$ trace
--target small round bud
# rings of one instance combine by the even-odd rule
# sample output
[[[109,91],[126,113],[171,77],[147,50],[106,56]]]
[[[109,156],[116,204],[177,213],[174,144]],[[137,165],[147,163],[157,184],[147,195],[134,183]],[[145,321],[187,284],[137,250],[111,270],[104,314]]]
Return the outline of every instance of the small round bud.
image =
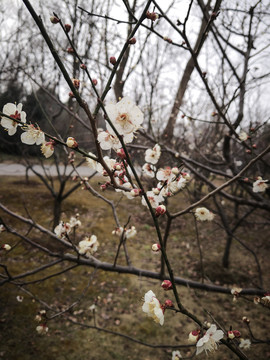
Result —
[[[104,191],[107,189],[107,185],[106,184],[102,184],[101,186],[100,184],[100,188],[103,192]]]
[[[122,159],[126,159],[126,154],[123,148],[117,150],[117,155]]]
[[[194,344],[198,341],[200,333],[200,330],[195,330],[191,332],[190,331],[188,339],[189,343]]]
[[[174,175],[177,175],[179,173],[179,169],[177,167],[173,167],[171,170]]]
[[[172,284],[170,280],[164,280],[161,285],[164,290],[167,291],[172,289],[173,288]]]
[[[60,20],[58,20],[60,19],[55,16],[51,16],[50,19],[51,23],[55,24],[59,23]]]
[[[81,69],[86,70],[87,68],[85,64],[81,64],[80,67]]]
[[[139,190],[141,189],[135,189],[137,188],[133,189],[130,191],[131,196],[135,197],[140,196],[141,191]]]
[[[175,158],[179,158],[180,156],[181,155],[177,152],[174,154]]]
[[[233,338],[234,340],[235,336],[233,332],[234,331],[228,331],[227,333],[227,337],[232,340]]]
[[[147,11],[146,15],[146,19],[147,18],[153,21],[153,22],[159,18],[159,15],[157,13],[153,12],[149,13],[151,12]]]
[[[64,26],[67,33],[69,33],[71,29],[71,25],[69,24],[65,24]]]
[[[158,244],[156,243],[152,245],[152,251],[155,252],[159,252],[161,248],[162,247]]]
[[[169,307],[172,308],[174,307],[174,305],[172,301],[168,299],[167,299],[164,304],[165,308]]]
[[[158,188],[154,188],[153,191],[153,192],[155,195],[159,195],[160,191]]]
[[[92,82],[94,86],[96,86],[98,82],[97,79],[92,79]]]
[[[78,147],[78,143],[76,141],[73,137],[68,137],[66,143],[66,145],[70,148],[76,148]]]
[[[242,321],[248,324],[250,323],[250,321],[245,315],[243,318],[242,316]]]
[[[258,145],[254,144],[253,143],[252,148],[256,149],[258,147],[256,146]]]
[[[172,40],[171,39],[167,37],[163,37],[163,41],[164,40],[171,44],[172,42]]]
[[[247,177],[242,180],[245,182],[249,182],[249,177],[248,179]]]
[[[72,47],[68,47],[66,51],[70,54],[73,54],[74,52],[73,48]]]
[[[129,44],[134,45],[136,42],[136,38],[132,37],[134,38],[132,38],[129,40]]]
[[[249,149],[247,149],[246,152],[247,154],[251,154],[251,150]]]
[[[3,250],[7,251],[11,250],[11,246],[8,244],[2,244],[1,247]]]
[[[78,79],[72,79],[73,84],[76,89],[79,89],[80,85],[80,80]]]
[[[110,63],[113,65],[117,64],[116,63],[116,59],[113,55],[111,58],[110,56]]]
[[[241,333],[237,330],[234,330],[233,333],[234,336],[238,338],[241,337]]]
[[[166,213],[166,209],[165,205],[160,205],[156,208],[156,212],[155,213],[156,217],[157,217]]]

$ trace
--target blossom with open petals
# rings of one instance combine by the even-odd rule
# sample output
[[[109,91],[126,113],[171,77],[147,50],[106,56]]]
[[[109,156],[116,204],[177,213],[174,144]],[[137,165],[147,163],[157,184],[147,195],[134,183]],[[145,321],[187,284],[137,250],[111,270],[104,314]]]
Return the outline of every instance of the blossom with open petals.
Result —
[[[79,242],[79,253],[86,256],[86,257],[90,257],[98,250],[99,242],[98,243],[97,238],[94,234],[90,237],[86,236],[83,240]]]
[[[196,345],[197,349],[196,354],[197,355],[204,351],[207,353],[207,351],[211,352],[215,350],[217,350],[217,345],[218,341],[222,339],[225,333],[221,330],[217,330],[216,324],[212,324],[203,337],[199,339],[199,340]]]
[[[41,324],[36,327],[36,332],[37,330],[38,334],[43,335],[47,334],[49,329],[47,325],[45,324]]]
[[[178,360],[182,358],[181,354],[179,350],[175,350],[177,351],[173,351],[172,354],[172,360]]]
[[[119,134],[122,135],[129,134],[135,132],[141,125],[143,121],[143,114],[139,108],[133,102],[129,97],[124,97],[116,104],[109,104],[105,106],[106,113],[116,129]],[[107,131],[108,129],[110,133],[110,127],[107,126]]]
[[[253,184],[253,192],[257,193],[258,192],[263,192],[267,189],[269,185],[265,183],[269,182],[267,181],[269,180],[264,180],[260,177],[258,177],[256,181]]]
[[[147,176],[152,178],[156,176],[155,175],[156,168],[152,165],[148,163],[145,163],[142,168],[143,174],[145,174]]]
[[[104,150],[108,150],[112,149],[116,150],[121,148],[122,146],[119,140],[116,135],[113,135],[107,131],[103,131],[98,134],[98,142],[100,143],[100,147]]]
[[[209,221],[213,220],[214,216],[215,215],[206,208],[204,207],[201,208],[197,208],[195,211],[195,216],[197,220],[202,221]]]
[[[246,141],[249,137],[247,133],[243,131],[241,131],[239,135],[240,142],[241,141]]]
[[[152,290],[150,290],[145,294],[144,299],[144,303],[142,307],[143,311],[148,314],[148,316],[153,318],[155,322],[159,323],[161,325],[165,324],[164,323],[164,315],[163,310],[159,301],[156,297]]]
[[[146,195],[150,203],[153,208],[157,208],[158,207],[160,202],[164,201],[164,199],[161,195],[157,195],[152,191],[147,191]],[[142,205],[147,206],[147,205],[146,201],[144,197],[142,197]]]
[[[2,112],[7,115],[14,119],[18,120],[19,120],[24,123],[26,122],[26,114],[22,109],[22,105],[21,103],[17,105],[12,103],[7,103],[3,108]],[[14,121],[9,118],[3,116],[0,123],[4,128],[8,130],[8,135],[13,136],[16,132],[18,124],[15,120]]]
[[[48,158],[53,155],[54,151],[54,141],[51,141],[47,142],[43,142],[43,144],[41,146],[41,150],[42,154],[46,157],[44,158]]]
[[[55,227],[54,232],[56,235],[58,237],[63,239],[64,238],[70,233],[71,229],[71,227],[69,223],[64,223],[63,221],[59,221],[61,222]]]
[[[243,349],[249,349],[251,345],[251,341],[249,339],[245,339],[241,338],[240,341],[239,347]]]
[[[159,145],[157,144],[152,148],[154,149],[147,149],[145,152],[145,160],[147,163],[156,164],[158,161],[160,157],[161,153],[161,149]]]
[[[24,131],[21,135],[21,139],[22,143],[29,145],[35,145],[33,144],[39,145],[43,144],[45,141],[45,137],[44,132],[37,128],[32,124],[28,125],[22,128]]]

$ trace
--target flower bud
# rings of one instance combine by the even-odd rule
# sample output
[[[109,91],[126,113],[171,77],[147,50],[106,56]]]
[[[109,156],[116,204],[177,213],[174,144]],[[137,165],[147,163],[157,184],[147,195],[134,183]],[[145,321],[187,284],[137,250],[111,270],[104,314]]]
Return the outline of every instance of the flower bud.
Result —
[[[102,184],[101,186],[100,184],[100,188],[103,192],[104,191],[107,189],[107,185],[106,184]]]
[[[72,47],[68,47],[70,48],[66,48],[68,49],[66,50],[69,54],[73,54],[74,52],[73,48]]]
[[[248,324],[250,323],[250,321],[245,315],[243,318],[242,316],[242,321]]]
[[[161,285],[164,290],[167,291],[172,289],[172,287],[173,289],[172,284],[170,280],[164,280]]]
[[[233,338],[234,340],[235,336],[233,332],[234,331],[228,331],[227,333],[227,337],[232,340]]]
[[[69,33],[69,32],[71,29],[71,25],[69,24],[65,24],[64,26],[67,33]]]
[[[76,148],[78,147],[78,143],[76,141],[73,137],[68,137],[66,143],[69,148]]]
[[[111,58],[110,56],[110,63],[113,65],[117,64],[116,63],[116,58],[112,56]]]
[[[153,192],[155,195],[159,195],[160,191],[158,188],[154,188],[153,191]]]
[[[167,299],[164,304],[165,308],[169,307],[172,308],[174,307],[174,305],[172,301],[168,299]]]
[[[6,251],[7,251],[11,250],[11,246],[8,244],[2,244],[1,248]]]
[[[156,208],[156,212],[155,213],[156,217],[157,217],[166,213],[166,209],[165,205],[160,205]]]
[[[81,64],[80,67],[81,69],[86,70],[87,68],[85,64]]]
[[[157,13],[153,12],[149,13],[151,12],[147,11],[146,15],[146,19],[147,18],[153,21],[153,22],[159,18],[159,15]]]
[[[80,85],[80,80],[78,79],[72,79],[73,84],[76,89],[79,89]]]
[[[40,325],[36,327],[36,332],[37,330],[38,334],[43,335],[45,335],[48,331],[49,330],[46,324],[40,324]]]
[[[126,159],[126,154],[123,148],[117,150],[117,155],[122,159]]]
[[[246,152],[247,154],[251,154],[251,150],[247,149]]]
[[[152,247],[152,251],[155,252],[159,252],[161,248],[161,246],[160,245],[156,243],[157,244],[153,244]]]
[[[239,337],[241,337],[241,333],[237,330],[234,330],[233,333],[234,336],[238,338]]]
[[[94,86],[96,86],[98,82],[97,79],[92,79],[92,82]]]
[[[252,148],[256,149],[258,147],[256,146],[258,145],[254,144],[253,143]]]
[[[172,43],[172,40],[171,39],[167,37],[163,37],[163,40],[167,41],[168,43]]]
[[[198,341],[200,333],[200,330],[195,330],[189,333],[188,341],[192,344],[194,344]]]
[[[132,38],[129,40],[129,44],[134,45],[136,42],[136,38],[132,37],[134,38]]]
[[[174,175],[177,175],[179,173],[179,169],[177,167],[173,167],[171,170]]]
[[[51,23],[55,24],[59,23],[60,20],[58,20],[60,19],[55,16],[51,16],[50,19]]]
[[[141,189],[137,189],[135,188],[130,191],[130,195],[134,197],[140,196],[141,191],[139,190]]]

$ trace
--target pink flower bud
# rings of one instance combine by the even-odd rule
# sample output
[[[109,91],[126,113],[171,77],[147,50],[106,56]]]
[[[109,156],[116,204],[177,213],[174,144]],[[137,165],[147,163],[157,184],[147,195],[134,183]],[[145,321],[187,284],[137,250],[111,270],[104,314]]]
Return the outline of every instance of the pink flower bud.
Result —
[[[156,218],[157,217],[166,213],[166,207],[163,205],[159,205],[156,209],[155,216],[156,214]]]
[[[59,23],[60,20],[55,16],[51,16],[50,19],[51,23],[55,24]]]
[[[94,86],[96,86],[98,82],[97,79],[92,79],[92,82]]]
[[[141,191],[139,190],[141,189],[135,189],[137,188],[133,189],[130,191],[131,196],[135,197],[140,196]]]
[[[80,67],[81,69],[86,70],[87,68],[85,64],[81,64]]]
[[[132,37],[134,38],[132,38],[129,40],[129,44],[134,45],[136,42],[136,38]]]
[[[200,330],[195,330],[189,333],[188,341],[192,344],[194,344],[198,341],[200,333]]]
[[[256,146],[258,145],[254,144],[253,143],[252,148],[256,149],[258,147]]]
[[[163,40],[167,41],[168,43],[172,43],[172,40],[171,39],[167,37],[163,37]]]
[[[230,339],[234,339],[235,337],[234,333],[232,332],[234,331],[228,331],[227,333],[227,337]]]
[[[110,63],[113,65],[117,64],[116,63],[116,58],[112,56],[111,58],[110,56]]]
[[[152,247],[152,251],[155,252],[159,252],[161,248],[161,246],[160,245],[156,243],[157,244],[153,244]]]
[[[173,302],[171,300],[167,299],[164,304],[165,308],[169,307],[173,308],[171,307],[174,307]]]
[[[149,13],[151,12],[147,11],[146,15],[146,19],[147,18],[153,21],[153,22],[159,18],[159,15],[157,13],[153,12]]]
[[[122,159],[126,159],[126,154],[123,148],[117,150],[117,155]]]
[[[76,148],[78,147],[78,143],[76,141],[73,137],[68,137],[66,143],[66,145],[70,148]]]
[[[72,79],[73,84],[76,89],[79,89],[80,85],[80,80],[78,79]]]
[[[246,152],[247,154],[251,154],[251,150],[247,149]]]
[[[162,287],[165,291],[170,290],[173,288],[172,285],[171,281],[169,280],[164,280],[161,285]]]
[[[106,184],[102,184],[101,186],[100,184],[100,188],[103,192],[104,191],[107,189],[107,185]]]
[[[239,337],[241,337],[241,333],[237,330],[234,330],[233,332],[234,336],[238,338]]]
[[[73,54],[74,52],[73,48],[72,47],[68,47],[70,48],[66,48],[68,49],[66,50],[69,54]]]
[[[69,32],[71,29],[71,25],[69,24],[65,24],[64,26],[67,33],[69,33]]]

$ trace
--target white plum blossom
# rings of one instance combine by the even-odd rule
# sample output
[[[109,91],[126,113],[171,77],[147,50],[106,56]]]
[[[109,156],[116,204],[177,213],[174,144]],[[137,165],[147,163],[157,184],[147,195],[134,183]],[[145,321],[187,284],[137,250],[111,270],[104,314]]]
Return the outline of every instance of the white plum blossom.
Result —
[[[78,219],[79,215],[80,214],[76,214],[76,217],[71,217],[69,223],[69,224],[71,228],[76,228],[80,226],[81,226],[81,221]]]
[[[113,135],[107,131],[103,131],[98,134],[98,138],[97,138],[100,144],[100,147],[104,150],[108,150],[112,149],[116,150],[121,148],[122,146],[117,136],[115,135]]]
[[[44,132],[37,128],[32,124],[28,125],[22,128],[24,131],[21,135],[21,139],[22,143],[29,145],[35,145],[33,144],[39,145],[43,144],[45,141],[45,137]]]
[[[94,235],[90,236],[92,237],[85,236],[83,240],[79,242],[79,253],[82,255],[84,255],[89,258],[92,255],[98,250],[99,242],[97,241],[97,237]]]
[[[113,236],[114,235],[121,236],[124,230],[123,227],[118,227],[112,231]]]
[[[152,165],[148,163],[145,163],[142,168],[143,173],[147,176],[153,178],[155,177],[155,174],[156,168]]]
[[[64,239],[70,232],[71,230],[71,227],[69,223],[64,223],[63,221],[59,221],[61,222],[55,227],[54,232],[58,238]]]
[[[131,228],[126,230],[125,235],[126,239],[129,239],[135,237],[137,233],[135,226],[131,226]]]
[[[243,349],[247,349],[246,350],[250,348],[251,344],[251,341],[249,339],[245,339],[241,338],[240,341],[239,347]]]
[[[217,345],[218,341],[222,339],[225,333],[221,330],[217,330],[216,324],[212,324],[203,337],[199,339],[199,340],[196,345],[197,349],[196,354],[197,355],[204,351],[207,353],[207,351],[211,352],[215,350],[217,350]]]
[[[103,159],[111,171],[113,171],[116,163],[116,160],[115,159],[111,159],[107,156],[106,155]],[[108,175],[104,168],[103,167],[100,163],[97,163],[96,170],[101,174],[104,176],[107,176]]]
[[[163,310],[159,301],[156,297],[152,290],[149,290],[144,296],[144,303],[142,307],[143,312],[147,313],[149,317],[153,317],[154,321],[162,325],[164,324],[164,315]]]
[[[160,181],[166,181],[170,180],[176,176],[172,173],[172,169],[169,167],[165,167],[164,169],[162,168],[159,169],[156,175],[156,178]]]
[[[36,327],[36,332],[37,330],[38,334],[43,335],[47,334],[49,329],[47,325],[45,324],[41,324]]]
[[[143,121],[143,114],[141,111],[133,102],[129,97],[124,97],[116,104],[109,104],[105,106],[106,113],[116,129],[119,134],[122,135],[129,134],[135,132],[141,125]],[[107,128],[111,133],[110,128]]]
[[[86,157],[86,162],[89,168],[93,170],[96,170],[97,165],[97,161],[96,161],[93,159],[89,157]],[[96,157],[93,153],[89,152],[88,154],[91,156]]]
[[[204,207],[201,208],[197,208],[195,211],[195,216],[197,220],[202,221],[209,221],[213,220],[214,216],[215,215],[206,208]]]
[[[179,350],[175,350],[177,351],[173,351],[172,354],[172,360],[178,360],[182,358],[181,354]]]
[[[258,192],[263,192],[267,189],[269,185],[265,183],[269,181],[268,180],[264,180],[260,177],[258,177],[256,181],[253,184],[253,192],[257,193]]]
[[[147,149],[145,152],[145,159],[146,163],[148,163],[153,164],[153,165],[157,163],[160,157],[161,153],[161,149],[159,145],[157,144],[152,148],[154,149]]]
[[[2,112],[7,115],[17,120],[19,120],[24,123],[26,122],[26,114],[22,109],[22,105],[20,102],[18,105],[11,103],[7,103],[3,108]],[[22,126],[19,124],[14,120],[14,121],[9,118],[3,116],[0,123],[4,128],[8,130],[8,135],[12,136],[16,133],[17,127],[17,125]]]
[[[240,142],[241,141],[246,141],[249,137],[247,133],[243,131],[241,131],[239,135]]]
[[[164,201],[164,199],[161,195],[157,195],[152,191],[147,191],[146,195],[150,203],[153,208],[157,208],[158,207],[160,202]],[[144,197],[142,197],[142,205],[147,206],[147,205],[146,201]]]
[[[48,141],[50,142],[43,142],[42,147],[41,145],[41,150],[42,154],[46,157],[44,158],[48,158],[53,155],[54,151],[54,142],[52,141]]]

